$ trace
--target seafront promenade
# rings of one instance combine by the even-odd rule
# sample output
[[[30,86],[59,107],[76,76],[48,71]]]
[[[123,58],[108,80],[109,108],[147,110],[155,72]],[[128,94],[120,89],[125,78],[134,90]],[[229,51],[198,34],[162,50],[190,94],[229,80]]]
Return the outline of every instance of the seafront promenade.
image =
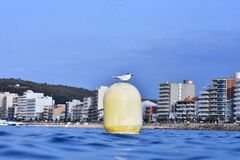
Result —
[[[173,124],[169,123],[167,124],[148,124],[143,126],[142,128],[145,129],[161,129],[180,130],[209,130],[234,131],[240,131],[240,124],[237,123],[233,124],[219,124],[207,123],[201,124],[201,123],[179,124]],[[33,126],[40,127],[38,126],[51,127],[60,127],[79,128],[103,128],[103,124],[95,123],[91,123],[87,124],[26,124],[23,126]]]

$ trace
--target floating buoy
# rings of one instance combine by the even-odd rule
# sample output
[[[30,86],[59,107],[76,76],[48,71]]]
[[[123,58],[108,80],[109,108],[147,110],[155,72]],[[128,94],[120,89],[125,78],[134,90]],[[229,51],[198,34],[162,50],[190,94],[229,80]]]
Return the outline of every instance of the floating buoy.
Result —
[[[124,83],[120,82],[122,83],[117,83],[112,85],[106,92],[104,98],[104,128],[105,128],[107,132],[111,133],[122,134],[138,134],[142,126],[142,113],[141,100],[141,96],[137,88],[132,85],[128,83]]]

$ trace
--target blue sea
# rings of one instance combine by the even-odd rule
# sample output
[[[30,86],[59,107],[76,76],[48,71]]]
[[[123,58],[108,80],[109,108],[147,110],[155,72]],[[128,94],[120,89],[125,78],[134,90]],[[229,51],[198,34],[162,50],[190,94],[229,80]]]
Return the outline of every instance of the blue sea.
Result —
[[[142,130],[139,135],[115,135],[106,133],[104,129],[61,128],[41,127],[27,127],[21,126],[17,127],[8,126],[4,127],[0,127],[0,160],[25,160],[29,159],[64,160],[87,160],[94,159],[98,160],[102,159],[117,160],[126,160],[130,159],[143,160],[177,160],[181,159],[190,160],[217,159],[230,160],[240,160],[240,132],[210,131],[195,131],[173,130]]]

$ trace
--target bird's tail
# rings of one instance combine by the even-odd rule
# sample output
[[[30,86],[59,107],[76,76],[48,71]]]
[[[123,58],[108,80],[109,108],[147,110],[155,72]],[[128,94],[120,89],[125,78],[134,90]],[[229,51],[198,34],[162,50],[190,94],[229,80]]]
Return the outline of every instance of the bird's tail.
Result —
[[[117,78],[119,76],[112,76],[112,78]]]

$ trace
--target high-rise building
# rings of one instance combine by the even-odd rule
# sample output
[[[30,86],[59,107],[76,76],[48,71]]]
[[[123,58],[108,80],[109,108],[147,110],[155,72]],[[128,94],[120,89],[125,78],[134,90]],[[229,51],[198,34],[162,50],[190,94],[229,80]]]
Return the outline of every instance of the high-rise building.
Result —
[[[20,95],[17,99],[17,104],[15,108],[14,114],[14,118],[18,120],[24,120],[26,117],[27,104],[26,95],[22,95],[21,97]]]
[[[84,117],[86,118],[88,122],[93,122],[97,120],[98,113],[96,109],[95,102],[96,101],[95,97],[86,97],[85,99],[84,97],[83,106],[84,115],[88,115],[86,116]]]
[[[205,88],[202,92],[201,90],[199,97],[198,97],[196,105],[197,105],[196,111],[197,113],[197,118],[200,120],[205,120],[209,117],[210,111],[210,103],[209,88]]]
[[[8,94],[5,98],[4,104],[5,112],[6,117],[7,115],[6,119],[8,119],[13,120],[14,118],[15,109],[17,105],[17,100],[19,96],[18,95],[14,93],[12,93]]]
[[[3,103],[5,95],[4,93],[0,93],[0,119],[5,119],[4,114],[4,109],[3,105],[4,101]]]
[[[41,119],[41,116],[44,111],[44,110],[46,107],[50,107],[54,105],[54,101],[52,97],[44,96],[44,94],[42,93],[34,93],[33,91],[29,90],[25,92],[24,93],[23,95],[18,97],[17,104],[15,110],[15,117],[16,119],[25,120],[30,120]]]
[[[198,106],[199,112],[198,114],[200,119],[207,120],[215,122],[216,121],[227,121],[232,118],[231,116],[233,101],[234,95],[235,79],[233,78],[217,78],[212,80],[212,84],[206,89],[202,92],[201,91],[200,96],[198,100]],[[206,97],[207,95],[205,94],[208,94],[208,99],[204,98],[200,98],[202,97]],[[202,96],[202,94],[203,93],[206,95]],[[204,110],[206,111],[204,113],[203,109]]]
[[[44,116],[44,112],[46,112],[46,111],[51,109],[53,107],[54,103],[54,101],[52,97],[46,96],[42,96],[44,97],[35,97],[37,98],[27,100],[27,115],[26,120],[34,119],[41,120],[47,120],[48,118],[48,116]]]
[[[18,96],[17,94],[6,92],[2,93],[0,93],[0,118],[3,119],[13,119],[14,111],[16,103],[16,99]]]
[[[174,110],[174,106],[175,102],[182,100],[183,100],[188,97],[191,96],[195,97],[195,84],[190,80],[184,80],[184,82],[182,83],[171,83],[165,82],[167,83],[161,83],[159,89],[159,93],[158,108],[159,106],[158,113],[158,118],[160,121],[169,119],[170,113],[171,112]]]
[[[103,100],[106,92],[108,88],[107,86],[100,86],[97,90],[97,101],[98,105],[96,106],[98,106],[98,110],[102,110],[103,108]]]
[[[230,99],[232,100],[227,100],[225,112],[225,122],[233,122],[234,120],[234,99]]]
[[[210,112],[210,116],[214,117],[212,118],[216,118],[219,120],[225,120],[225,116],[227,104],[227,101],[233,99],[234,97],[234,91],[235,79],[231,78],[218,78],[213,80],[211,90],[213,95],[210,94],[210,110],[212,109],[214,110],[212,113]],[[216,109],[217,111],[217,115],[215,111]]]
[[[93,117],[94,115],[96,116],[92,119],[98,120],[102,120],[103,118],[103,100],[106,92],[108,88],[107,86],[101,86],[95,90],[95,94],[93,98],[93,106],[91,110],[92,112]]]
[[[234,115],[236,120],[239,121],[240,121],[240,72],[239,72],[237,73],[236,74],[236,82],[235,87],[234,102],[234,107],[235,105],[234,110]]]
[[[97,109],[98,111],[98,115],[97,119],[99,120],[103,119],[103,106],[104,108],[103,104],[104,106],[103,101],[104,97],[106,92],[108,88],[107,86],[99,86],[101,87],[97,89],[97,107],[98,105]]]

